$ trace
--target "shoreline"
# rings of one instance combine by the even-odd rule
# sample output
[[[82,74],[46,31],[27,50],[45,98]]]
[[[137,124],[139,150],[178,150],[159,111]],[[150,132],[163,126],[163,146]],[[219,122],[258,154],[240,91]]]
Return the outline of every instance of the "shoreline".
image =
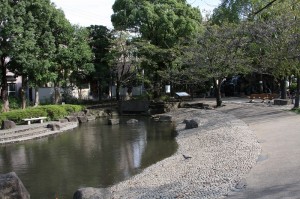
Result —
[[[221,198],[228,195],[229,192],[237,190],[243,187],[243,179],[250,170],[256,163],[257,158],[261,151],[261,148],[253,131],[251,131],[246,123],[230,114],[225,114],[215,110],[189,109],[179,109],[166,114],[172,116],[175,123],[178,134],[176,138],[178,145],[178,149],[176,153],[169,157],[145,169],[141,173],[108,188],[84,188],[80,189],[74,194],[74,198],[91,198],[95,197],[100,198]],[[200,121],[198,128],[185,130],[184,119],[193,119],[196,118]],[[191,156],[191,159],[185,159],[183,155]]]

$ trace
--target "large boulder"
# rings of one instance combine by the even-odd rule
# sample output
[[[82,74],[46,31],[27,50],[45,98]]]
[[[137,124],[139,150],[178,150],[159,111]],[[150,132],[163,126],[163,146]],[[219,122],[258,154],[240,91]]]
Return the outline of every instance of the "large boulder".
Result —
[[[108,124],[111,125],[115,125],[119,124],[119,119],[108,119]]]
[[[168,115],[160,115],[158,121],[161,122],[172,122],[172,116]]]
[[[192,119],[190,120],[184,120],[184,122],[186,125],[185,129],[189,129],[198,128],[199,124],[199,121],[195,120],[196,119]]]
[[[70,122],[78,122],[78,121],[77,117],[71,116],[66,116],[68,117],[64,117]]]
[[[6,120],[2,122],[2,124],[1,128],[4,129],[11,129],[16,127],[16,125],[13,121],[7,120]]]
[[[79,116],[78,119],[79,123],[84,123],[88,122],[88,117],[86,116]]]
[[[67,123],[69,121],[66,119],[59,119],[58,121],[61,123]]]
[[[76,191],[73,196],[73,199],[105,199],[110,198],[110,194],[109,191],[103,188],[93,188],[89,187],[87,188],[83,188]]]
[[[131,119],[126,122],[128,124],[137,124],[139,121],[135,119]]]
[[[48,128],[49,128],[53,131],[55,131],[60,130],[61,126],[57,123],[50,123],[52,124],[48,124],[47,127]]]
[[[13,172],[9,173],[0,175],[0,198],[7,199],[30,199],[30,195],[19,178],[18,177],[15,172]]]

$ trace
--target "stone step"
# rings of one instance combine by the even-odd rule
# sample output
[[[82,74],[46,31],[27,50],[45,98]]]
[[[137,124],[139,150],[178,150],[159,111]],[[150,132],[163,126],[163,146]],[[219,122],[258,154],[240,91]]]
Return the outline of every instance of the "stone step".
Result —
[[[43,127],[39,127],[35,129],[28,130],[28,133],[20,132],[13,134],[9,134],[12,136],[7,135],[3,136],[0,136],[0,144],[4,144],[11,143],[19,142],[28,140],[35,139],[55,134],[68,130],[75,128],[78,126],[78,123],[67,123],[63,124],[60,124],[61,127],[60,130],[55,131],[51,131],[49,128]]]
[[[38,128],[25,131],[13,133],[2,135],[0,136],[0,140],[8,140],[20,137],[30,136],[35,134],[39,134],[44,132],[47,131],[51,130],[45,127],[38,127]]]

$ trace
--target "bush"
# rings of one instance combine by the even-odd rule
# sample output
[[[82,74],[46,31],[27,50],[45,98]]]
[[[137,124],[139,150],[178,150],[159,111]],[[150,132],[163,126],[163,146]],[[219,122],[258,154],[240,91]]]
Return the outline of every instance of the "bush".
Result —
[[[47,116],[47,113],[45,111],[37,109],[29,108],[31,109],[19,110],[13,110],[9,112],[2,113],[1,116],[3,116],[3,118],[0,118],[1,122],[6,119],[14,121],[16,123],[21,123],[22,121],[22,119],[27,118],[36,117]]]
[[[45,105],[47,106],[42,106],[30,108],[24,110],[18,109],[20,110],[13,110],[9,112],[3,113],[0,116],[0,122],[2,123],[3,120],[11,120],[18,124],[20,124],[21,123],[23,119],[27,118],[36,117],[48,117],[49,120],[55,120],[60,119],[74,112],[78,112],[82,110],[83,110],[84,106],[76,105]]]
[[[83,110],[84,108],[84,106],[80,105],[76,105],[64,104],[66,105],[61,105],[61,107],[63,107],[68,113],[69,114],[75,112],[79,112]]]

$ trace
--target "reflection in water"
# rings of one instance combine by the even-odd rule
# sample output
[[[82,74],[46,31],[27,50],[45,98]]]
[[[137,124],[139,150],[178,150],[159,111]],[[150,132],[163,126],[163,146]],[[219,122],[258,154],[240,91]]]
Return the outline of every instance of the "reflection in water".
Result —
[[[47,138],[32,141],[20,144],[3,146],[0,147],[0,172],[5,173],[15,171],[31,194],[31,198],[45,199],[58,197],[59,198],[72,198],[73,193],[80,187],[108,187],[129,177],[139,172],[144,168],[171,155],[176,151],[177,145],[174,138],[174,131],[171,125],[160,123],[153,123],[149,118],[139,118],[140,123],[137,125],[126,125],[125,122],[129,118],[121,118],[122,125],[110,126],[106,124],[106,120],[99,120],[85,124],[74,130],[58,135]]]

